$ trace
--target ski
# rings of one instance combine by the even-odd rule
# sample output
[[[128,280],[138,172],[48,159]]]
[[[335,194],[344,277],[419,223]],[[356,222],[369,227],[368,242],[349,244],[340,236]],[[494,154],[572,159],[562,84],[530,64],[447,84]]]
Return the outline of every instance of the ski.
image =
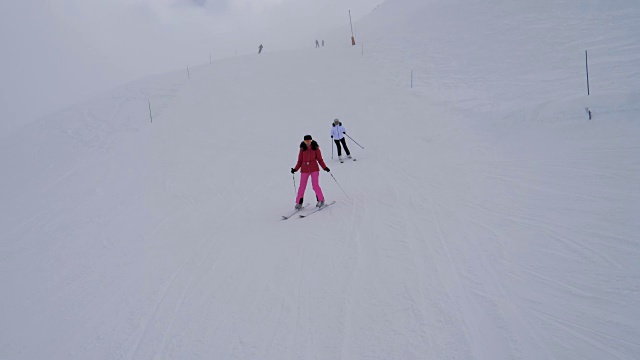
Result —
[[[337,201],[333,201],[329,203],[326,203],[323,207],[319,208],[317,208],[305,214],[300,214],[299,217],[302,218],[306,217],[312,214],[322,210],[329,206],[333,205]]]
[[[282,220],[286,220],[288,219],[303,209],[310,205],[310,203],[306,203],[301,209],[296,209],[291,212],[291,213],[282,216]]]

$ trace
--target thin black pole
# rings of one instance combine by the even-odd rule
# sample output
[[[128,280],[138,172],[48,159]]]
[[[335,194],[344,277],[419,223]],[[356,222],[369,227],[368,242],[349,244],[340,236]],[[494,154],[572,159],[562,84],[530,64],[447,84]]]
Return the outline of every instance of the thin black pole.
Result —
[[[589,80],[588,62],[588,54],[586,49],[585,52],[585,59],[586,71],[587,87],[587,91],[588,95],[590,95]]]
[[[360,147],[363,149],[365,148],[363,147],[352,138],[347,134],[345,132],[345,135]]]
[[[295,175],[293,174],[292,173],[293,182],[294,192],[294,196],[297,196],[296,185],[295,179]]]
[[[333,175],[333,174],[329,172],[329,173],[339,187],[348,199],[349,197],[342,187],[340,185],[336,179]]]

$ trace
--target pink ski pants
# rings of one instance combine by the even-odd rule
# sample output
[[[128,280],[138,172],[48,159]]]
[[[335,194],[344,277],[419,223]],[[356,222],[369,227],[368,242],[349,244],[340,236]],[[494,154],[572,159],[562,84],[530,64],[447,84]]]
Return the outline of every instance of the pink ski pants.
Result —
[[[321,189],[319,183],[319,171],[309,173],[301,173],[300,185],[296,199],[296,203],[299,203],[304,196],[304,195],[308,181],[309,176],[311,176],[312,187],[315,192],[318,201],[324,201],[324,197]]]

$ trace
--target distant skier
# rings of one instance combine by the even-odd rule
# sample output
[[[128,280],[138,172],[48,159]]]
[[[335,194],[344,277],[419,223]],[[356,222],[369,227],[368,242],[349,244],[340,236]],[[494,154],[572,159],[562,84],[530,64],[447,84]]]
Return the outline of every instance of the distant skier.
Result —
[[[325,41],[323,40],[320,42],[322,43],[322,47],[326,46],[325,45]]]
[[[316,48],[318,48],[320,47],[318,40],[317,39],[315,40]]]
[[[262,48],[263,50],[263,46],[261,43],[258,48],[259,49],[258,54],[261,54]]]
[[[342,162],[341,151],[341,143],[344,148],[347,156],[350,160],[353,157],[350,155],[350,151],[347,146],[345,137],[346,131],[339,119],[336,118],[332,124],[331,137],[335,143],[337,148],[338,158]]]
[[[319,184],[319,169],[318,164],[322,167],[324,171],[329,172],[330,170],[324,162],[322,156],[318,143],[312,139],[312,135],[305,135],[304,140],[300,145],[300,149],[296,166],[290,170],[292,174],[301,169],[301,173],[300,186],[297,195],[295,208],[298,209],[302,208],[304,194],[307,186],[309,176],[311,176],[312,183],[312,187],[315,192],[317,200],[317,207],[319,208],[325,205],[325,200]]]

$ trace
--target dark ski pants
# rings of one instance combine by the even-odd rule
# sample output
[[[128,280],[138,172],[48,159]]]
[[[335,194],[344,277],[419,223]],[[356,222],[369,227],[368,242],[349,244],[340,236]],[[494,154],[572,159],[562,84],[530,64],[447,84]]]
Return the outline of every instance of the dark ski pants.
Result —
[[[335,143],[337,148],[337,152],[338,156],[341,156],[341,143],[344,148],[347,156],[350,155],[350,152],[348,148],[346,143],[346,139],[343,137],[342,139],[338,140],[334,140]]]

